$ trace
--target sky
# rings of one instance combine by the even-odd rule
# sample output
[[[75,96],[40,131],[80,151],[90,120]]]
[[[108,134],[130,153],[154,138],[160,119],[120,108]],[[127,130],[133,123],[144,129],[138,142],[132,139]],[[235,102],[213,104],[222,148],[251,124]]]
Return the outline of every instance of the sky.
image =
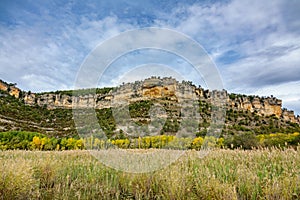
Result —
[[[179,32],[191,38],[200,44],[215,64],[218,70],[224,86],[229,92],[267,96],[273,95],[283,100],[283,106],[300,114],[300,0],[274,0],[270,1],[252,0],[211,1],[207,0],[121,0],[75,1],[55,0],[51,1],[17,0],[1,0],[0,5],[0,79],[17,84],[20,89],[35,92],[72,89],[79,70],[85,60],[95,48],[107,40],[127,31],[150,27],[165,28]],[[115,86],[122,80],[130,81],[139,80],[151,74],[156,75],[172,75],[179,79],[187,79],[205,87],[205,82],[193,73],[190,64],[169,52],[145,49],[129,53],[115,60],[106,72],[103,86]],[[163,66],[161,71],[159,66]]]

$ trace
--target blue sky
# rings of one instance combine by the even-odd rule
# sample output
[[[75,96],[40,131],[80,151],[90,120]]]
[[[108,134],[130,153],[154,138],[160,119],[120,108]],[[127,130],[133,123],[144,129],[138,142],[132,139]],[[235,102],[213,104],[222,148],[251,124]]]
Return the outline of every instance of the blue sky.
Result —
[[[22,90],[41,91],[48,91],[60,89],[71,89],[81,64],[93,49],[102,42],[125,31],[138,28],[153,27],[169,28],[185,34],[192,38],[202,45],[216,64],[220,73],[225,88],[231,92],[262,95],[266,96],[273,95],[284,100],[284,106],[295,111],[300,115],[300,12],[300,1],[295,0],[287,1],[283,0],[265,1],[253,0],[209,1],[184,0],[180,1],[164,0],[133,0],[67,1],[57,0],[51,1],[15,0],[2,0],[0,4],[0,78],[8,82],[15,82]],[[146,52],[137,52],[138,56],[127,55],[123,59],[117,61],[114,68],[116,73],[107,73],[106,85],[114,85],[123,74],[131,70],[130,66],[142,65],[150,57],[156,58],[153,62],[171,66],[182,74],[184,78],[197,82],[196,78],[184,73],[190,67],[185,63],[165,53],[152,53]],[[126,80],[133,80],[139,78],[134,75],[129,76]]]

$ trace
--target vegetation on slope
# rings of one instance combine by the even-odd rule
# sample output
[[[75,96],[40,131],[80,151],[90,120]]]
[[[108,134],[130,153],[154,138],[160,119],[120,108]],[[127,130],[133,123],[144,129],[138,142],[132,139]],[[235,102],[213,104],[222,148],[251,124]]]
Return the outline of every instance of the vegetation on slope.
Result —
[[[0,91],[0,131],[6,131],[13,130],[39,132],[49,137],[75,137],[77,133],[74,123],[72,110],[59,108],[50,110],[45,107],[33,106],[24,105],[24,102],[9,95],[6,92]],[[285,121],[274,116],[259,116],[256,112],[240,111],[229,109],[226,113],[225,125],[223,128],[221,136],[225,138],[231,137],[245,133],[251,132],[254,136],[262,134],[291,133],[300,132],[299,124]],[[131,103],[129,107],[130,116],[134,122],[140,125],[144,125],[150,123],[149,108],[155,103],[159,103],[165,110],[168,116],[160,134],[175,135],[179,128],[183,116],[180,112],[180,107],[176,101],[165,99],[158,99],[160,100],[143,101]],[[111,108],[105,108],[100,110],[95,110],[98,121],[108,138],[116,139],[121,138],[131,138],[120,131],[116,129],[116,125]],[[199,131],[194,135],[204,137],[207,133],[211,119],[211,106],[209,102],[203,100],[199,100],[199,111],[201,117],[199,123]],[[101,91],[106,93],[110,88]]]
[[[72,110],[62,109],[49,110],[45,107],[33,106],[26,105],[21,101],[7,94],[6,92],[0,91],[1,96],[0,99],[0,128],[5,131],[8,130],[14,130],[27,131],[38,132],[46,134],[50,136],[59,136],[76,135],[76,132],[74,128],[74,123],[72,119]]]

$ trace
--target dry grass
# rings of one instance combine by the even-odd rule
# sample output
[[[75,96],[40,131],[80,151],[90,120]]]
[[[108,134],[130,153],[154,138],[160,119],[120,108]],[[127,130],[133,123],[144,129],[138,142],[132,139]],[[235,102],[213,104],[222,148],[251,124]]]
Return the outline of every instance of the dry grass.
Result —
[[[0,151],[0,199],[277,199],[300,199],[300,149],[296,150],[292,149],[280,150],[275,148],[270,150],[264,149],[247,151],[239,150],[217,150],[210,152],[208,156],[200,159],[195,151],[190,151],[186,156],[182,157],[176,162],[161,170],[149,173],[133,174],[118,171],[105,166],[96,159],[87,151],[54,151],[50,152],[30,151]]]

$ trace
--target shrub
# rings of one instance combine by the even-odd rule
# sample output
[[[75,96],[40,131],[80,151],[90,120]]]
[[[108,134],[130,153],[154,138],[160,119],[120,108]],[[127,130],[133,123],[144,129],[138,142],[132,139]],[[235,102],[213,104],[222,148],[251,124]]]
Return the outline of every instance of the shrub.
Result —
[[[244,149],[251,149],[258,146],[258,140],[255,136],[254,133],[250,132],[244,132],[246,133],[242,133],[234,135],[234,136],[226,141],[226,145],[231,148],[238,148],[240,147]]]
[[[259,141],[259,144],[264,147],[282,147],[290,145],[295,146],[299,144],[300,140],[299,134],[300,133],[296,132],[292,134],[286,134],[280,133],[272,134],[258,135],[257,137]]]

